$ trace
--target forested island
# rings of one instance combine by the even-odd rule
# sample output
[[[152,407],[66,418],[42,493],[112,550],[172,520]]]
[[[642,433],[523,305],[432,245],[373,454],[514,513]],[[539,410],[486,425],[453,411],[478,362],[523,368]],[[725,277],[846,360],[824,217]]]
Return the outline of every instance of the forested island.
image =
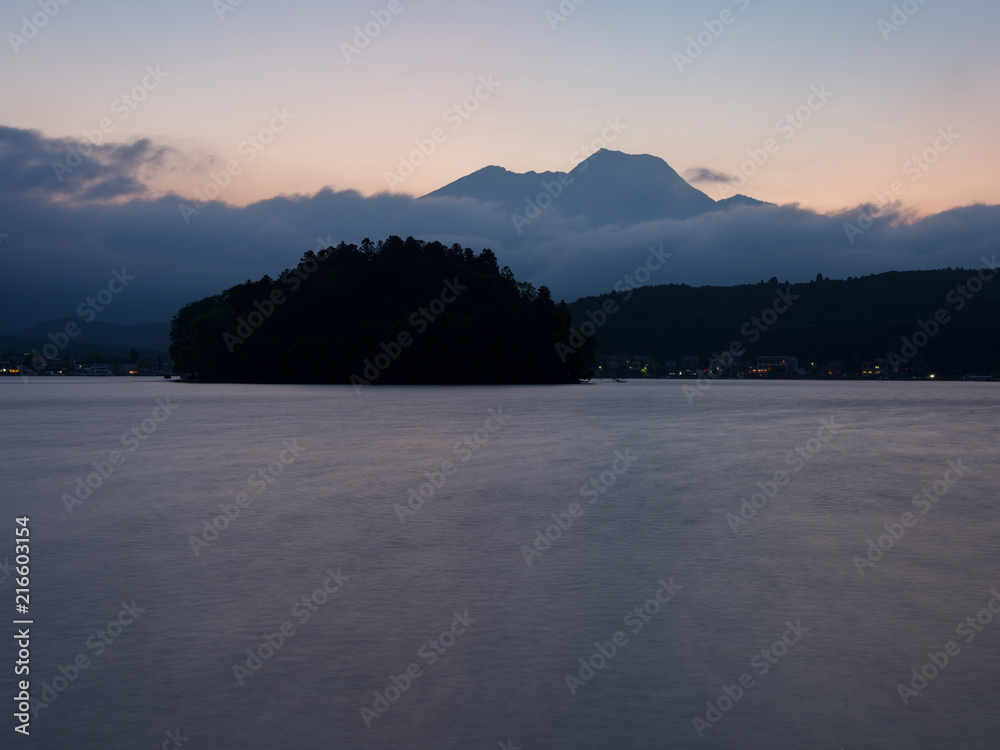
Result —
[[[770,281],[730,287],[696,287],[680,284],[626,288],[567,304],[554,302],[547,287],[517,281],[508,267],[500,268],[494,253],[394,236],[377,243],[345,244],[305,253],[297,266],[186,305],[174,316],[170,332],[174,372],[207,381],[384,384],[574,383],[596,375],[608,377],[716,376],[897,378],[991,376],[1000,370],[1000,284],[994,267],[887,273],[843,280],[817,279],[805,284]]]
[[[476,255],[472,249],[392,236],[376,244],[367,239],[359,245],[345,244],[305,253],[299,265],[278,275],[242,284],[183,307],[172,319],[170,352],[176,372],[207,381],[258,383],[268,382],[378,384],[573,383],[590,376],[598,343],[593,337],[577,348],[556,346],[567,339],[572,316],[566,303],[554,303],[547,287],[517,281],[508,267],[500,268],[494,253],[486,248]]]

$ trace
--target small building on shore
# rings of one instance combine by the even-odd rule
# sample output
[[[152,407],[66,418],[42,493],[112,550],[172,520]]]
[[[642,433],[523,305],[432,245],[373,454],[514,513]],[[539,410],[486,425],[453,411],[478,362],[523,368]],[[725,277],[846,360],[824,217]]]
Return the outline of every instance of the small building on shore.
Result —
[[[786,355],[781,356],[766,356],[758,357],[756,366],[751,370],[752,374],[760,376],[767,375],[799,375],[799,361],[797,357]]]

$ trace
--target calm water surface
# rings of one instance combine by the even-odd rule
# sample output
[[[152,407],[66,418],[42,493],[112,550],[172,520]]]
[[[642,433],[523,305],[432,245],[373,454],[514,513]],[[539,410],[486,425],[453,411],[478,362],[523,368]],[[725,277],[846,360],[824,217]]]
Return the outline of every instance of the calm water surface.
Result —
[[[4,460],[0,560],[13,560],[14,517],[31,516],[31,691],[39,699],[26,748],[158,748],[178,729],[185,748],[498,748],[699,748],[994,748],[1000,740],[1000,613],[993,589],[1000,591],[997,437],[1000,389],[989,383],[716,383],[689,403],[680,381],[554,387],[382,388],[197,385],[148,380],[8,378],[0,382],[0,443]],[[5,637],[3,694],[11,701],[14,653]],[[914,678],[952,640],[952,657]],[[14,578],[0,571],[4,601],[14,596]]]

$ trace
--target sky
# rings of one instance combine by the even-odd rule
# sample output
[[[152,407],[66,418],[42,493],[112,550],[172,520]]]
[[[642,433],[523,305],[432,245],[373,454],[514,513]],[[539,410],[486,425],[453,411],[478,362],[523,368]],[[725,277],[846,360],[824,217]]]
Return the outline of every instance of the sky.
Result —
[[[598,294],[651,245],[678,241],[676,273],[661,282],[739,283],[776,275],[922,268],[956,258],[968,263],[995,246],[995,215],[976,211],[1000,203],[998,83],[1000,6],[992,0],[807,3],[786,0],[497,2],[413,0],[337,3],[308,0],[177,0],[159,3],[118,0],[5,0],[0,18],[0,196],[0,273],[37,279],[0,301],[0,332],[72,312],[83,290],[106,283],[112,263],[132,263],[148,291],[107,311],[109,322],[167,320],[178,305],[243,280],[289,266],[320,237],[357,242],[394,233],[493,247],[517,274],[572,296]],[[722,247],[704,248],[713,237],[723,244],[750,230],[698,225],[700,261],[682,254],[694,224],[575,236],[578,258],[553,241],[570,228],[552,225],[546,237],[526,240],[477,210],[441,206],[420,212],[410,201],[489,164],[517,171],[568,171],[599,147],[659,157],[716,200],[739,192],[781,206],[793,229],[775,241],[760,230],[758,262],[713,275]],[[830,239],[864,203],[893,199],[880,224],[845,246]],[[942,226],[975,215],[960,227],[986,233],[927,247],[914,226]],[[178,217],[178,203],[216,201],[195,216]],[[618,266],[588,249],[612,245]],[[200,265],[181,274],[177,266],[193,259]]]

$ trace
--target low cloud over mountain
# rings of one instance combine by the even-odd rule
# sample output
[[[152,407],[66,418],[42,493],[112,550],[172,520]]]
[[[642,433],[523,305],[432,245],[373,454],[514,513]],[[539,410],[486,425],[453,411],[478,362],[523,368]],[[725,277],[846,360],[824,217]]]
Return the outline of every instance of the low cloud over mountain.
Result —
[[[885,271],[980,265],[982,256],[1000,251],[1000,206],[976,205],[913,219],[891,206],[867,213],[864,206],[827,216],[794,206],[774,206],[741,196],[718,203],[691,186],[660,158],[603,151],[568,173],[512,173],[495,166],[480,170],[422,198],[325,190],[310,196],[276,197],[238,208],[222,202],[195,205],[190,196],[156,195],[148,186],[158,170],[172,169],[182,155],[147,140],[96,147],[60,182],[57,164],[89,144],[48,138],[37,132],[0,127],[0,255],[7,284],[0,305],[0,332],[75,313],[80,304],[107,286],[113,270],[125,269],[136,279],[101,312],[102,321],[145,322],[167,320],[182,304],[251,278],[277,274],[317,245],[397,235],[491,249],[519,277],[550,286],[556,299],[600,294],[644,264],[653,246],[673,255],[647,282],[727,285],[771,278],[807,281],[819,272],[834,278]],[[181,212],[184,204],[198,208],[195,214]]]

